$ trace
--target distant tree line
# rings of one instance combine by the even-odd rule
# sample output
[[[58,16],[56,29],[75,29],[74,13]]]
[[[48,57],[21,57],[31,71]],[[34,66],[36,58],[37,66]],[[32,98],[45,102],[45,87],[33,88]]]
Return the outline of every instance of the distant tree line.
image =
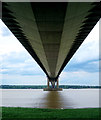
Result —
[[[3,89],[40,89],[47,88],[47,86],[45,85],[1,85],[0,88]],[[84,89],[89,88],[101,88],[101,86],[87,86],[73,85],[60,85],[59,88],[68,89],[83,89],[86,88]]]
[[[101,88],[101,86],[86,86],[74,85],[60,85],[60,88],[67,89],[77,89],[90,88]]]

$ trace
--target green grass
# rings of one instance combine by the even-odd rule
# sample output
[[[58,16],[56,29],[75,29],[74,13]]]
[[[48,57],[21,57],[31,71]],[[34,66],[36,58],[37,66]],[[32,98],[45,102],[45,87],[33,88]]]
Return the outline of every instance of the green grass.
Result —
[[[76,120],[80,119],[80,120],[82,119],[87,120],[85,119],[90,120],[90,119],[93,120],[98,120],[99,116],[99,110],[101,110],[101,107],[100,109],[96,108],[79,109],[48,109],[32,108],[27,108],[11,107],[3,107],[2,110],[2,120],[25,120],[23,119],[30,120],[28,119],[32,120],[36,120],[38,119],[42,120],[40,119],[46,120],[50,120],[48,119],[53,120],[53,119],[56,120],[61,120],[59,119],[66,120],[73,120],[77,119]]]

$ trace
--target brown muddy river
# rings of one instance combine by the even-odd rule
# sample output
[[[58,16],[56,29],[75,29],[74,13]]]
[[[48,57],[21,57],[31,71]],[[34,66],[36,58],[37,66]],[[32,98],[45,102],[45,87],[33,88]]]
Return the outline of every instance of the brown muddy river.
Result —
[[[99,89],[66,89],[62,91],[44,91],[41,89],[3,89],[2,92],[2,97],[0,99],[2,100],[2,104],[0,104],[0,106],[18,107],[41,108],[59,108],[63,109],[76,108],[98,108],[99,106]],[[0,91],[1,93],[1,89]]]

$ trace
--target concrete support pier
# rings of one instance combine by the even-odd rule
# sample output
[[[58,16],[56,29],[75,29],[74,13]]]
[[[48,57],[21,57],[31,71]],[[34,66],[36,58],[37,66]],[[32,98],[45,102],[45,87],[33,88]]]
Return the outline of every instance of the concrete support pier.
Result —
[[[47,88],[49,88],[49,79],[47,77]]]
[[[59,80],[58,79],[55,81],[49,80],[47,77],[47,88],[42,89],[45,91],[62,91],[62,88],[59,88]],[[49,83],[51,83],[51,87],[50,84]],[[56,82],[56,86],[55,84]]]
[[[57,88],[59,88],[59,82],[57,78]]]
[[[47,91],[62,91],[64,89],[60,88],[45,88],[42,90]]]

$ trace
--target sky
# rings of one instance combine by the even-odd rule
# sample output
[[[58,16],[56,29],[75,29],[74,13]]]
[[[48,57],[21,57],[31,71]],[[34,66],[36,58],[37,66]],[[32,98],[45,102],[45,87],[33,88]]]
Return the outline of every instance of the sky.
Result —
[[[0,81],[1,85],[46,85],[47,83],[47,78],[45,74],[39,66],[31,56],[21,44],[17,39],[6,26],[2,21],[1,19],[0,21]],[[86,38],[82,44],[73,56],[60,75],[59,80],[59,84],[62,85],[90,85],[90,86],[94,85],[99,85],[99,59],[99,22],[98,22],[90,33]]]

